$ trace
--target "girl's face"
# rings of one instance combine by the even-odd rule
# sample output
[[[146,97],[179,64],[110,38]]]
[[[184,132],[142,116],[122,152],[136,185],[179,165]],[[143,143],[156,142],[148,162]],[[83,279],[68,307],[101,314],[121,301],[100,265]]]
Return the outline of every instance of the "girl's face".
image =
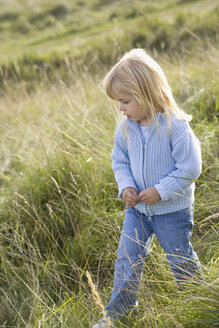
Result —
[[[116,99],[119,103],[119,110],[124,113],[123,114],[127,116],[127,118],[140,123],[140,125],[145,126],[149,124],[150,123],[145,114],[141,110],[139,104],[134,96],[133,96],[129,94],[122,94],[121,97],[122,98]]]

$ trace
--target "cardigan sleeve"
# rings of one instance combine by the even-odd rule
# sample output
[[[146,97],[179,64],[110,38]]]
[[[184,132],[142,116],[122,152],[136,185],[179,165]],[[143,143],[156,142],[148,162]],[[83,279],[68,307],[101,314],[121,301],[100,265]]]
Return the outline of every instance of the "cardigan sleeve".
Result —
[[[154,186],[159,193],[163,201],[170,199],[174,199],[179,196],[184,194],[184,192],[199,176],[201,172],[202,165],[201,156],[201,150],[199,142],[188,123],[184,121],[180,121],[173,129],[170,134],[170,138],[172,149],[172,156],[175,162],[175,169],[171,172],[165,177],[160,180],[159,183]]]
[[[112,168],[114,172],[115,178],[116,181],[118,185],[119,191],[118,195],[121,200],[122,198],[122,194],[123,190],[129,187],[134,187],[137,191],[137,189],[131,168],[130,163],[128,152],[127,143],[124,139],[123,135],[122,134],[122,127],[120,123],[115,135],[114,145],[112,153]]]

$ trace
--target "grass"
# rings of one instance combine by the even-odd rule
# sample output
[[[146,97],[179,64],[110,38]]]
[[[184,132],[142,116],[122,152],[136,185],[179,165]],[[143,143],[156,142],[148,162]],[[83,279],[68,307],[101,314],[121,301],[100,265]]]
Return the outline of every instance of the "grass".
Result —
[[[150,257],[145,261],[145,272],[139,293],[139,307],[137,316],[130,315],[117,327],[216,327],[218,322],[218,307],[217,303],[218,283],[218,139],[219,83],[217,67],[219,52],[217,45],[218,35],[218,12],[215,1],[167,1],[159,2],[153,1],[146,7],[144,1],[137,1],[135,6],[121,7],[122,1],[109,4],[103,1],[64,3],[37,2],[31,10],[25,2],[15,2],[13,12],[4,3],[0,17],[0,25],[5,52],[1,57],[0,135],[1,139],[0,174],[1,195],[0,222],[0,327],[89,327],[102,316],[92,297],[85,272],[90,272],[105,305],[109,299],[112,288],[114,265],[123,217],[124,206],[117,198],[117,189],[111,168],[110,156],[117,119],[112,106],[98,87],[99,82],[108,68],[124,50],[137,45],[148,48],[164,69],[178,103],[188,112],[193,114],[192,127],[201,141],[203,158],[203,171],[197,183],[195,209],[195,225],[192,242],[203,266],[204,280],[182,292],[178,291],[165,259],[165,255],[156,240],[153,244]],[[24,20],[29,27],[29,31],[14,30],[21,18],[22,11]],[[72,12],[77,12],[84,20],[73,26]],[[13,62],[8,52],[13,48],[6,39],[12,35],[14,39]],[[56,18],[53,27],[47,23],[48,14]],[[76,50],[72,49],[71,43],[78,46]],[[151,13],[149,18],[145,9]]]
[[[115,58],[126,50],[135,47],[143,47],[155,52],[168,53],[173,56],[190,56],[191,49],[207,49],[211,43],[216,44],[218,40],[218,17],[219,13],[217,1],[212,1],[206,6],[207,1],[201,1],[201,6],[197,8],[197,3],[193,2],[186,6],[176,1],[164,1],[159,4],[155,2],[150,5],[140,0],[134,6],[129,3],[122,7],[122,1],[108,5],[102,2],[89,2],[89,6],[79,4],[65,5],[55,4],[52,8],[48,1],[43,7],[42,2],[30,9],[26,8],[25,15],[19,14],[23,7],[17,10],[17,15],[30,24],[33,15],[40,17],[39,22],[43,25],[42,29],[36,24],[30,25],[30,33],[26,34],[19,30],[17,19],[7,21],[8,25],[3,29],[6,20],[2,19],[3,38],[2,51],[0,58],[0,64],[2,68],[1,82],[5,76],[17,80],[29,81],[31,86],[36,79],[41,79],[44,72],[52,82],[59,75],[60,79],[68,80],[68,75],[65,71],[66,63],[70,63],[77,67],[85,66],[90,69],[98,71],[101,65],[110,65]],[[53,16],[54,24],[44,23]],[[48,15],[48,12],[58,12],[60,8],[60,16],[56,14]],[[7,11],[2,17],[16,14]],[[13,23],[17,34],[12,29]],[[67,13],[63,19],[63,11]],[[100,10],[96,11],[96,5]],[[7,42],[10,37],[11,43]]]

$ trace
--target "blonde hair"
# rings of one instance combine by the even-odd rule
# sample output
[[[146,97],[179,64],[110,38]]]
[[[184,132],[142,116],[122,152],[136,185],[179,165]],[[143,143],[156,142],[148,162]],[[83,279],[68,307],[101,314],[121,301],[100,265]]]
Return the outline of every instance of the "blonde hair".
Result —
[[[108,96],[114,100],[119,99],[121,94],[130,94],[135,97],[139,104],[141,111],[146,114],[147,118],[150,120],[156,120],[157,124],[156,116],[157,112],[161,112],[167,115],[169,126],[169,131],[171,127],[171,119],[170,117],[171,113],[175,113],[177,117],[186,121],[189,121],[193,118],[178,107],[173,97],[172,92],[165,75],[158,63],[142,49],[133,49],[125,54],[112,68],[104,78],[102,84]]]

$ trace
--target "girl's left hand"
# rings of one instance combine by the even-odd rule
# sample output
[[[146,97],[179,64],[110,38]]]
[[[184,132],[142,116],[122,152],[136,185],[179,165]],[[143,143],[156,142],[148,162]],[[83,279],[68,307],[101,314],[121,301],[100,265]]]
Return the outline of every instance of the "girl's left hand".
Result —
[[[156,188],[155,187],[151,187],[149,188],[144,190],[139,194],[139,198],[144,202],[149,205],[151,205],[157,203],[161,198]]]

